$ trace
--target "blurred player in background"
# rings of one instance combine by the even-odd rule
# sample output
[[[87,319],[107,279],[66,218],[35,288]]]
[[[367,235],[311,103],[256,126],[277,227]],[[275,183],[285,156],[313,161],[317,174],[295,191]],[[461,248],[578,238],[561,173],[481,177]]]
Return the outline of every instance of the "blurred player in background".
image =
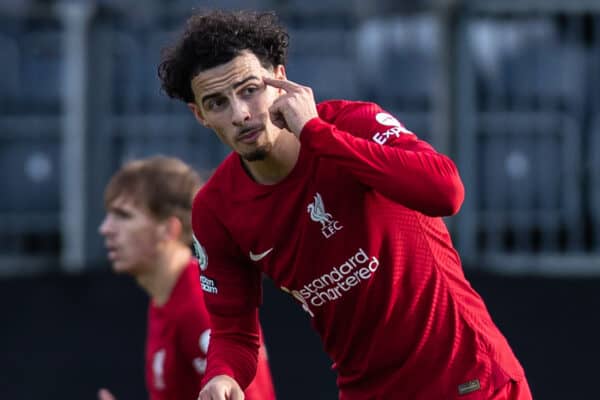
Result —
[[[192,235],[190,217],[193,196],[201,185],[201,179],[197,172],[179,159],[158,156],[129,162],[113,176],[105,190],[105,205],[107,214],[99,229],[105,240],[109,258],[116,273],[131,275],[150,297],[148,316],[145,362],[145,377],[150,400],[195,400],[201,387],[201,380],[206,368],[206,357],[210,336],[209,317],[205,308],[197,261],[192,254]],[[258,370],[255,380],[246,391],[246,399],[259,400],[270,400],[276,398],[264,349],[261,345]],[[98,396],[100,400],[110,400],[115,399],[107,389],[100,389]]]
[[[283,291],[291,294],[309,314],[338,375],[340,399],[420,400],[531,399],[524,372],[508,343],[493,322],[481,298],[468,283],[442,217],[458,213],[465,193],[455,163],[421,140],[377,104],[342,100],[327,101],[316,105],[311,88],[287,80],[285,65],[288,35],[272,13],[210,11],[192,15],[180,40],[164,50],[158,72],[167,95],[184,101],[200,123],[214,130],[218,137],[233,150],[194,199],[192,222],[199,249],[203,287],[213,330],[201,400],[241,399],[241,392],[254,378],[260,343],[258,309],[261,302],[261,272],[266,272]]]

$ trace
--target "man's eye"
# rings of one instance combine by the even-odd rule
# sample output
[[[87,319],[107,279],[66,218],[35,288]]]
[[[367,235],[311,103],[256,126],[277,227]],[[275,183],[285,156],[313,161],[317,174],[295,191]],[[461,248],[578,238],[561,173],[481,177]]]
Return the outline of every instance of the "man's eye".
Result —
[[[115,211],[114,212],[115,216],[120,219],[128,219],[131,217],[130,213],[127,212],[122,210],[117,210]]]
[[[250,95],[256,92],[259,89],[255,86],[251,86],[244,88],[243,91],[242,91],[244,95]]]
[[[224,99],[212,99],[208,101],[206,107],[210,110],[214,110],[219,108],[223,106],[226,102],[226,100]]]

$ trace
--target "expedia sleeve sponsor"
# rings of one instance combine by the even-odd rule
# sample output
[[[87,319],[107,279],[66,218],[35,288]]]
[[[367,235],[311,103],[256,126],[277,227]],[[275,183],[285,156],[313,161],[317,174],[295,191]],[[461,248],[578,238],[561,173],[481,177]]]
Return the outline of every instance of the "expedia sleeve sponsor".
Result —
[[[414,135],[414,133],[405,128],[398,120],[391,115],[387,113],[378,113],[376,116],[376,120],[379,124],[389,128],[382,132],[377,132],[372,136],[373,141],[381,145],[385,144],[391,137],[399,138],[401,134],[409,134]]]
[[[200,278],[201,286],[203,291],[212,294],[217,294],[218,290],[217,285],[215,280],[207,277],[203,275],[202,274]]]

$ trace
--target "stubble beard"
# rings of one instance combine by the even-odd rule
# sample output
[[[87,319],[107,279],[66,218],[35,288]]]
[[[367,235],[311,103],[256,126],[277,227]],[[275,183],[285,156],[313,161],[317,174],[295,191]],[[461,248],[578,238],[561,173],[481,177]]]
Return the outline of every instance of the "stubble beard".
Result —
[[[267,158],[270,153],[273,145],[269,143],[258,147],[252,151],[241,155],[243,159],[249,162],[262,161]]]

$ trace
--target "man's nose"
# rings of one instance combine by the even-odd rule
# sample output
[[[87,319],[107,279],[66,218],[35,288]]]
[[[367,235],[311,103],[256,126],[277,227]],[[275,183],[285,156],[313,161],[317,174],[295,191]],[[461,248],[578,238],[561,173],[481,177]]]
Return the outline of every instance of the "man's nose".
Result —
[[[245,101],[235,100],[232,103],[232,108],[233,112],[232,117],[232,121],[233,125],[238,126],[243,126],[250,118],[250,113],[248,105]]]
[[[105,236],[109,234],[110,230],[110,222],[108,217],[105,217],[98,229],[98,230],[100,234]]]

